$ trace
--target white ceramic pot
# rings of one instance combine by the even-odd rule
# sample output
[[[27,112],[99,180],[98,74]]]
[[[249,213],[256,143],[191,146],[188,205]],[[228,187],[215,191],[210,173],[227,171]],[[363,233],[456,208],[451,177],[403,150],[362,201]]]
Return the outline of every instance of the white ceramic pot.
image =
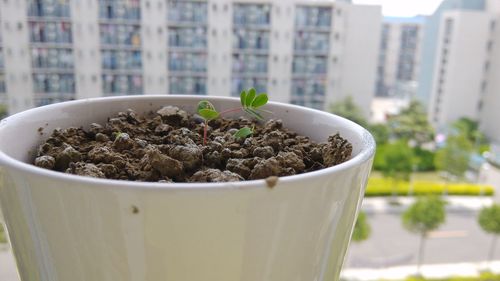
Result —
[[[338,132],[353,144],[353,156],[351,160],[333,167],[301,175],[282,177],[274,188],[267,188],[264,180],[228,183],[194,183],[176,184],[129,182],[82,177],[46,170],[30,165],[37,147],[56,127],[83,126],[92,122],[105,122],[106,118],[129,108],[142,112],[156,110],[164,105],[176,105],[192,113],[201,97],[197,96],[132,96],[81,100],[51,105],[33,109],[8,117],[0,122],[0,163],[3,169],[3,183],[0,190],[0,202],[22,281],[129,281],[316,281],[337,280],[349,242],[355,218],[363,196],[375,149],[373,138],[365,129],[347,120],[331,114],[302,107],[270,102],[266,107],[288,127],[317,141],[325,141],[328,136]],[[238,106],[239,99],[216,97],[207,97],[219,109]]]

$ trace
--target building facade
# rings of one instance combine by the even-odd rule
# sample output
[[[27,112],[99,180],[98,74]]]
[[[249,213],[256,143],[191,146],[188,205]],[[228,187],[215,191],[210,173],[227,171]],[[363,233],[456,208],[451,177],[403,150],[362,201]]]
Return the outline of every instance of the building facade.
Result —
[[[498,128],[500,101],[500,82],[498,78],[500,74],[500,31],[498,25],[500,21],[500,5],[493,0],[485,2],[484,10],[449,10],[441,14],[437,39],[436,58],[434,65],[428,108],[429,119],[438,129],[442,129],[454,121],[462,117],[467,117],[478,121],[481,129],[494,142],[500,142],[500,132]]]
[[[417,89],[421,50],[421,46],[423,37],[424,17],[404,18],[385,17],[383,22],[381,35],[380,50],[377,69],[376,96],[381,97],[391,97],[405,98],[415,97]]]
[[[320,109],[327,109],[329,104],[350,94],[368,115],[373,94],[380,33],[381,7],[354,5],[346,2],[294,0],[290,1],[268,0],[192,0],[188,1],[172,0],[0,0],[0,97],[7,101],[10,113],[55,102],[90,97],[143,94],[187,94],[236,96],[244,88],[252,87],[268,92],[272,100],[292,103]]]
[[[421,51],[420,73],[418,76],[418,82],[417,97],[427,108],[431,99],[431,93],[433,85],[433,81],[435,66],[437,60],[438,50],[437,45],[439,40],[438,37],[440,28],[442,21],[442,15],[447,11],[484,11],[485,7],[485,0],[443,0],[443,1],[433,14],[426,17],[425,21],[424,34]]]

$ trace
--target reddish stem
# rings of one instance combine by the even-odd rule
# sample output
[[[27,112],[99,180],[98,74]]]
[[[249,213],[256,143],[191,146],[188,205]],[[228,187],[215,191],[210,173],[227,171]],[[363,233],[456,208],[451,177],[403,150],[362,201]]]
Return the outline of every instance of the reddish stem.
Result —
[[[205,147],[207,138],[207,133],[208,121],[205,121],[204,132],[203,144]]]
[[[223,111],[218,114],[221,115],[229,113],[239,111],[243,109],[240,107],[236,108],[234,108],[226,110]]]

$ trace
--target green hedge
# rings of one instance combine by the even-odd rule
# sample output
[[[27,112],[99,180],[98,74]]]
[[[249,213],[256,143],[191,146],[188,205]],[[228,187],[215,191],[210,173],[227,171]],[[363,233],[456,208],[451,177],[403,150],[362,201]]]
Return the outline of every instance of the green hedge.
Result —
[[[6,235],[3,227],[2,223],[0,223],[0,244],[7,243]]]
[[[428,195],[435,194],[437,195],[446,193],[449,195],[458,195],[473,196],[484,195],[491,196],[494,192],[493,186],[463,183],[450,183],[446,184],[441,182],[423,181],[417,180],[413,182],[413,188],[412,195]],[[380,178],[369,178],[368,185],[365,194],[366,197],[384,196],[391,196],[393,191],[393,186],[394,182],[392,179]],[[410,184],[406,181],[400,181],[396,183],[396,195],[403,196],[409,195],[410,191]]]
[[[500,281],[500,275],[498,275],[491,273],[482,273],[480,276],[476,277],[455,277],[430,279],[424,278],[410,277],[405,280],[406,281]]]

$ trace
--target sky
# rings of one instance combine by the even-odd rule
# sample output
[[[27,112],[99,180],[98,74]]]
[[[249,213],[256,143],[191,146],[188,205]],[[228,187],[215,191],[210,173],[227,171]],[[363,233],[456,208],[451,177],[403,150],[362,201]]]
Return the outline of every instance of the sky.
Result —
[[[443,0],[353,0],[353,3],[357,4],[382,5],[382,11],[384,16],[399,17],[410,17],[418,15],[427,15],[432,14],[442,1]]]

